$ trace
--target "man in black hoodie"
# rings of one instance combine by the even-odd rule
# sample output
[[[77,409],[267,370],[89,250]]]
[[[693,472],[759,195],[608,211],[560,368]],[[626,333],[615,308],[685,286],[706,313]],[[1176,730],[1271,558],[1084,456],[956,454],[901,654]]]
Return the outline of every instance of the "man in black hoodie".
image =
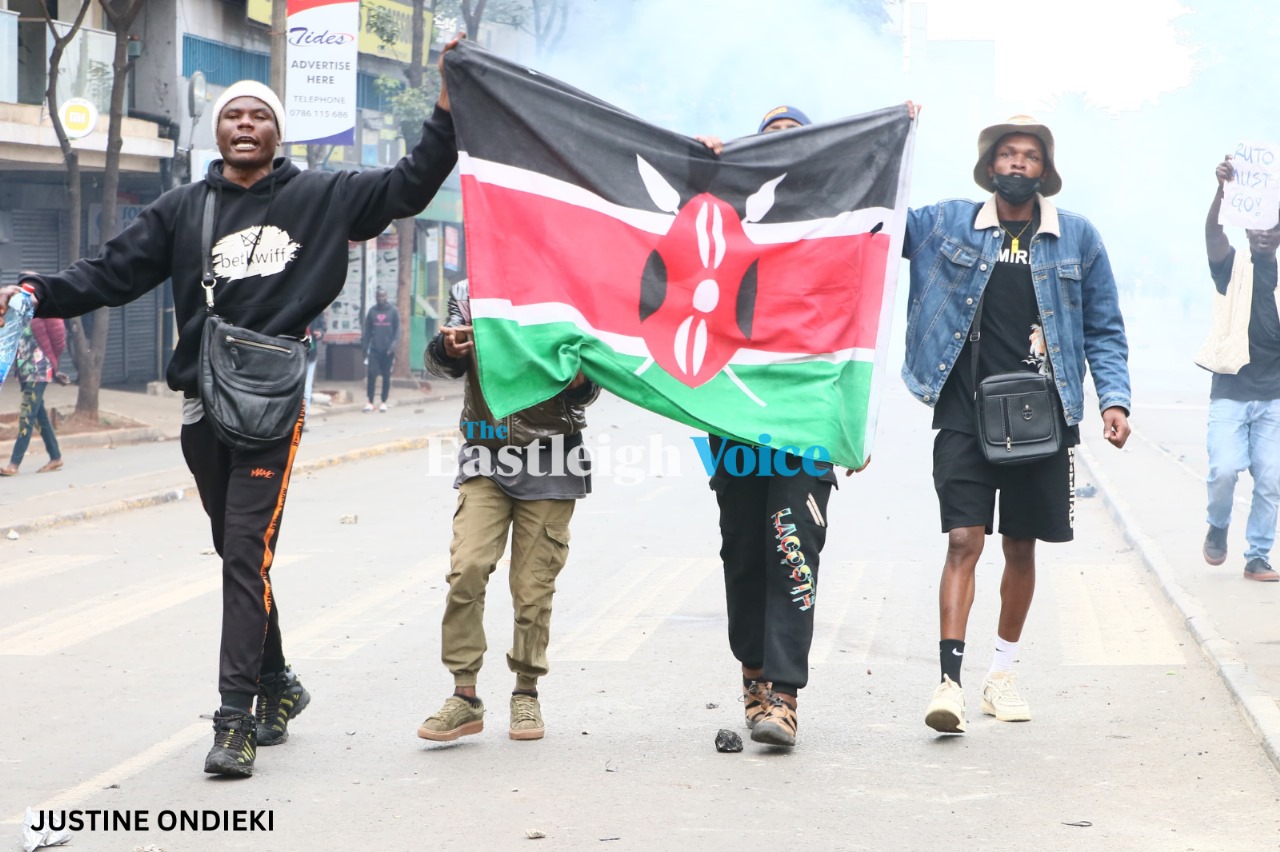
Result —
[[[200,338],[206,314],[202,287],[201,224],[206,193],[217,195],[212,254],[217,311],[226,321],[264,334],[303,337],[307,324],[335,299],[345,282],[347,243],[377,237],[393,220],[417,214],[427,205],[453,167],[458,157],[445,87],[417,146],[394,167],[360,172],[301,171],[287,158],[274,156],[283,136],[283,110],[275,93],[258,82],[243,81],[228,88],[212,112],[221,159],[213,161],[204,180],[163,193],[93,259],[82,259],[60,273],[23,276],[34,288],[37,316],[68,317],[130,302],[172,277],[179,338],[167,374],[169,386],[185,394],[181,445],[211,523],[214,544],[223,561],[223,622],[219,674],[221,705],[214,718],[214,744],[205,761],[206,773],[251,776],[257,747],[285,741],[288,723],[311,698],[284,661],[277,604],[269,577],[292,466],[305,413],[302,407],[292,436],[262,450],[239,450],[220,442],[203,415],[198,374]],[[0,287],[0,325],[18,287]]]
[[[380,411],[386,412],[396,345],[400,332],[400,319],[397,309],[388,302],[387,293],[381,286],[375,292],[376,303],[367,313],[364,324],[364,343],[366,348],[367,374],[367,395],[368,401],[363,410],[367,412],[373,411],[377,378],[382,376],[382,385]]]

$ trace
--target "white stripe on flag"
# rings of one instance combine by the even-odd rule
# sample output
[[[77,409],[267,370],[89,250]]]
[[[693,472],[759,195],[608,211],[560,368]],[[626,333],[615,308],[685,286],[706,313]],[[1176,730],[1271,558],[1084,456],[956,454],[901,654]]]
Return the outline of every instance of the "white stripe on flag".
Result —
[[[465,152],[459,151],[459,165],[461,174],[474,176],[480,182],[499,187],[528,193],[600,213],[647,232],[665,236],[676,216],[667,213],[651,212],[617,205],[581,187],[528,170],[478,158],[472,158]]]
[[[532,171],[470,156],[465,152],[459,151],[460,173],[475,177],[480,183],[528,193],[599,213],[649,233],[665,236],[676,217],[668,213],[645,211],[616,204],[579,186]],[[888,225],[895,221],[895,210],[881,207],[872,207],[843,213],[835,217],[784,223],[742,223],[746,234],[755,245],[781,244],[811,239],[818,239],[865,234],[878,224]],[[905,207],[900,213],[905,216]]]
[[[646,359],[651,357],[643,338],[624,335],[595,329],[576,308],[564,303],[552,302],[515,306],[510,300],[491,298],[471,298],[472,318],[498,319],[514,321],[523,326],[531,326],[554,323],[571,323],[581,331],[600,340],[619,354]],[[875,361],[875,349],[850,348],[826,353],[785,353],[761,350],[740,349],[731,360],[731,364],[745,366],[815,362],[841,363],[848,361],[871,362]]]

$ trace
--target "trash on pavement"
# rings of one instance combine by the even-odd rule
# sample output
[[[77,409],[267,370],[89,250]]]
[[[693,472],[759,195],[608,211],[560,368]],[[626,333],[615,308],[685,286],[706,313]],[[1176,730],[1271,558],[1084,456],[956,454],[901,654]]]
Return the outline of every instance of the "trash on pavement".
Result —
[[[31,807],[27,807],[24,814],[23,829],[23,847],[26,852],[33,852],[37,848],[63,845],[70,841],[72,834],[70,829],[53,830],[41,816],[43,828],[39,830],[32,827],[37,820],[37,814]]]

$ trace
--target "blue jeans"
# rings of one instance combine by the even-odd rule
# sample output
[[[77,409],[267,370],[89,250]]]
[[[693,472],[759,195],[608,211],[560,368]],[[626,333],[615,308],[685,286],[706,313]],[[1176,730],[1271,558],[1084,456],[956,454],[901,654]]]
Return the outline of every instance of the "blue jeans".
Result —
[[[1267,559],[1274,544],[1280,495],[1280,400],[1244,401],[1215,399],[1210,402],[1207,438],[1209,463],[1208,490],[1208,523],[1217,527],[1229,527],[1235,487],[1240,471],[1249,470],[1254,481],[1251,508],[1246,528],[1246,560],[1257,558]]]
[[[53,426],[43,402],[43,397],[47,384],[43,382],[22,383],[22,399],[20,410],[18,434],[11,455],[11,464],[15,466],[20,465],[25,455],[34,428],[38,427],[50,460],[60,459],[60,452]]]
[[[315,372],[317,362],[314,360],[309,360],[307,364],[305,376],[304,392],[305,410],[308,415],[311,411],[311,403]]]

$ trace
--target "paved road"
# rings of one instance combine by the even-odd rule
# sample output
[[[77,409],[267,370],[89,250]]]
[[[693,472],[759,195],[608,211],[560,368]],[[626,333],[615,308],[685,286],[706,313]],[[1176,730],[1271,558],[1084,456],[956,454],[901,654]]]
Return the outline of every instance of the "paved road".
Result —
[[[799,748],[721,756],[712,746],[718,727],[742,728],[735,665],[727,649],[714,508],[686,429],[609,399],[593,410],[593,435],[608,435],[611,451],[660,439],[676,449],[679,467],[630,485],[637,470],[597,476],[595,494],[580,505],[553,626],[553,673],[542,684],[549,736],[538,743],[505,738],[509,599],[499,569],[489,600],[490,655],[479,686],[490,707],[485,734],[442,747],[417,740],[414,729],[450,691],[439,657],[439,623],[453,496],[447,476],[428,476],[429,451],[401,453],[316,471],[293,484],[275,572],[289,657],[316,698],[285,746],[262,750],[254,779],[227,782],[199,772],[210,734],[218,623],[218,569],[198,507],[173,503],[25,536],[6,546],[0,569],[0,670],[8,745],[0,759],[0,849],[16,848],[22,807],[272,809],[273,833],[80,833],[70,848],[124,850],[152,843],[165,850],[430,849],[893,849],[971,848],[1249,850],[1280,846],[1280,779],[1186,630],[1096,498],[1078,503],[1078,543],[1047,549],[1020,665],[1036,721],[1009,726],[978,715],[976,694],[994,625],[998,570],[993,551],[981,563],[969,654],[970,734],[939,738],[921,720],[936,677],[936,588],[942,547],[929,473],[927,411],[890,386],[875,464],[834,496],[828,514],[834,524],[822,565],[811,687],[802,695]]]

